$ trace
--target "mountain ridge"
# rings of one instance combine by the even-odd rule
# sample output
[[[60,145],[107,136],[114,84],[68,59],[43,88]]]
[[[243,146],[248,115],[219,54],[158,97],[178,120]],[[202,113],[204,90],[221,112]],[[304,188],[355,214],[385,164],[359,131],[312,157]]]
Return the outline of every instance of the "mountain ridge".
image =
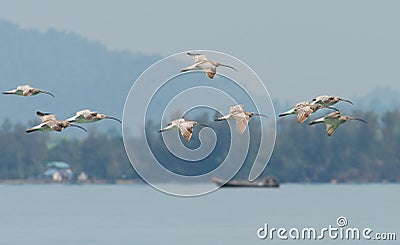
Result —
[[[50,91],[56,95],[54,99],[43,95],[27,98],[23,98],[15,96],[1,96],[0,100],[1,118],[21,122],[27,122],[36,118],[35,111],[40,110],[59,114],[61,118],[66,117],[79,110],[89,108],[121,118],[126,96],[137,77],[150,65],[161,58],[157,55],[146,55],[139,53],[131,53],[127,51],[119,51],[109,50],[99,42],[88,40],[75,33],[68,33],[51,29],[45,32],[23,29],[7,21],[0,20],[0,83],[1,91],[12,89],[22,84],[27,84]]]

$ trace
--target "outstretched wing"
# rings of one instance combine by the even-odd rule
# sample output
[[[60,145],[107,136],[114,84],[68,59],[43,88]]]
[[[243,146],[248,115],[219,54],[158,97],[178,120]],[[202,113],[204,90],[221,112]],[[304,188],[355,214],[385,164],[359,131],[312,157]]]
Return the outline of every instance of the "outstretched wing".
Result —
[[[297,121],[300,125],[302,123],[309,118],[313,111],[312,110],[310,106],[303,106],[305,107],[298,108],[297,110],[298,112],[297,117]]]
[[[232,118],[236,120],[236,124],[237,128],[240,133],[242,135],[248,125],[249,117],[245,112],[243,106],[243,104],[239,104],[237,105],[230,106],[230,113]]]
[[[242,112],[244,111],[243,104],[239,104],[237,105],[233,105],[229,107],[230,111],[230,113]]]
[[[342,113],[341,111],[335,111],[330,113],[326,116],[325,117],[325,118],[330,119],[336,119],[340,117]]]
[[[86,113],[90,113],[92,112],[88,109],[85,109],[83,110],[78,111],[74,114],[77,115],[81,115]]]
[[[44,122],[40,123],[40,124],[30,128],[25,131],[26,133],[30,133],[36,131],[51,131],[51,129],[46,122]]]
[[[201,54],[196,54],[188,52],[187,54],[193,58],[195,63],[202,62],[202,61],[206,61],[207,59],[205,55]]]
[[[51,128],[55,131],[58,131],[59,132],[63,130],[64,128],[59,122],[55,121],[49,121],[47,124],[47,126]]]
[[[36,114],[41,118],[42,123],[45,122],[53,120],[56,120],[56,118],[54,114],[48,113],[44,113],[39,111],[38,110]]]
[[[85,123],[90,122],[94,119],[95,119],[98,113],[94,111],[88,110],[90,109],[84,109],[86,110],[82,110],[75,113],[75,116],[69,118],[65,120],[71,122]]]
[[[335,132],[339,125],[340,124],[326,124],[326,134],[327,132],[328,136],[332,136]]]
[[[66,119],[66,121],[70,122],[74,122],[77,121],[77,120],[82,118],[82,114],[77,114],[71,117]]]
[[[179,128],[182,135],[185,139],[188,143],[189,142],[193,133],[193,129],[194,125],[193,124],[181,123],[180,125],[179,123]]]
[[[312,99],[311,104],[322,104],[326,103],[326,100],[330,97],[327,95],[323,95],[319,96],[315,97],[317,98]]]
[[[245,118],[240,119],[238,120],[237,118],[236,123],[236,125],[238,130],[240,134],[244,134],[243,133],[247,127],[249,119],[245,117]]]
[[[18,85],[16,89],[23,92],[23,91],[28,90],[33,88],[29,85]]]
[[[182,69],[181,68],[181,72],[184,72],[194,70],[202,70],[201,68],[197,66],[198,64],[199,63],[194,63],[193,65],[186,67]]]

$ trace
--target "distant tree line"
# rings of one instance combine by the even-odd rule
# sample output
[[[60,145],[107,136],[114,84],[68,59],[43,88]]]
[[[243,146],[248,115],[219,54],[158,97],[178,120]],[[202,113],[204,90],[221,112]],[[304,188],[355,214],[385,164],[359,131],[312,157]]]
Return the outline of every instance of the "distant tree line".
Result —
[[[295,118],[278,119],[276,145],[268,165],[261,177],[273,175],[277,177],[283,182],[328,182],[334,179],[340,182],[400,182],[400,109],[385,112],[381,117],[373,111],[355,111],[351,114],[364,118],[368,123],[351,122],[341,125],[333,136],[329,137],[325,134],[325,125],[309,126],[305,123],[300,125],[295,122]],[[34,133],[27,135],[24,131],[27,125],[15,124],[8,120],[4,120],[0,128],[0,179],[20,179],[35,178],[44,172],[45,164],[50,161],[65,161],[71,165],[75,174],[84,171],[92,179],[134,179],[139,178],[131,166],[125,151],[121,135],[111,135],[92,128],[84,138],[65,138],[55,141],[49,134],[41,133]],[[159,151],[163,159],[173,165],[181,172],[186,172],[185,168],[179,168],[179,163],[174,162],[173,157],[163,151],[165,146],[159,143],[160,134],[151,134],[149,140],[154,151]],[[246,178],[252,165],[250,159],[238,173],[237,178]],[[226,154],[226,147],[216,147],[214,154]],[[193,134],[193,142],[194,148],[199,143],[197,135]],[[204,164],[205,172],[217,166]],[[144,156],[140,159],[145,164],[148,159]],[[254,127],[254,122],[250,121],[250,128]],[[223,131],[222,138],[227,133]],[[138,147],[144,147],[138,143]]]
[[[36,178],[44,173],[47,161],[63,161],[70,164],[75,174],[78,174],[83,171],[92,179],[121,179],[138,178],[129,162],[124,149],[122,138],[119,136],[110,136],[106,133],[102,133],[93,128],[88,133],[86,137],[82,139],[69,139],[65,138],[55,141],[51,138],[49,134],[38,132],[27,135],[24,131],[27,127],[20,124],[13,125],[9,120],[5,120],[1,126],[0,135],[0,179],[19,179]]]
[[[352,115],[364,118],[368,124],[351,121],[341,125],[333,136],[329,137],[325,134],[325,126],[294,125],[294,121],[284,120],[279,120],[277,138],[275,148],[265,174],[272,174],[287,182],[327,182],[334,179],[340,182],[379,182],[383,181],[394,182],[400,182],[400,109],[385,112],[380,118],[374,111],[363,112],[355,110]]]

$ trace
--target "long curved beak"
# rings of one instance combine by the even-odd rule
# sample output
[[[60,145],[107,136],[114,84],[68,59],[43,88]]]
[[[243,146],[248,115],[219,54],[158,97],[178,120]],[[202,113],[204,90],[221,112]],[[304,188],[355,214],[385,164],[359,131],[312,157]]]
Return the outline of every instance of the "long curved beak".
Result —
[[[254,116],[258,116],[262,117],[269,118],[269,117],[263,114],[255,113]]]
[[[234,70],[235,71],[237,71],[237,69],[232,66],[223,64],[220,64],[220,66],[222,66],[230,68]]]
[[[87,131],[84,127],[74,124],[68,124],[71,126],[79,128],[85,131],[86,133]]]
[[[350,105],[354,105],[352,101],[346,99],[340,98],[340,101],[342,101],[352,104]]]
[[[109,116],[105,116],[105,118],[114,120],[120,122],[118,123],[122,123],[123,122],[119,119],[115,117]]]
[[[45,91],[42,90],[41,93],[47,94],[53,97],[55,97],[51,92]]]
[[[356,117],[349,117],[350,120],[357,120],[362,122],[366,124],[368,123],[364,120],[364,119]]]

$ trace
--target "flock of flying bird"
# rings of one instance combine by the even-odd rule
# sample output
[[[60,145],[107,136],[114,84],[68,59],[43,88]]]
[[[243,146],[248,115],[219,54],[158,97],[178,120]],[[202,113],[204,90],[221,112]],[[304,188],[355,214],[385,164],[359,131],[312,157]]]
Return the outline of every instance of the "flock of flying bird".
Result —
[[[363,119],[346,115],[342,115],[342,112],[332,106],[341,101],[353,104],[351,101],[335,96],[322,95],[315,98],[310,101],[305,101],[297,103],[294,108],[280,114],[279,117],[281,117],[294,114],[297,115],[297,122],[300,124],[307,120],[311,115],[313,113],[320,109],[325,108],[331,109],[336,111],[310,122],[309,125],[324,123],[326,126],[326,132],[328,136],[333,135],[339,125],[351,120],[357,120],[365,123],[367,122]],[[245,111],[242,104],[234,105],[229,107],[229,114],[219,118],[216,118],[215,121],[230,120],[235,120],[239,133],[243,134],[248,124],[249,119],[253,116],[258,116],[267,117],[266,115]],[[236,71],[234,67],[207,59],[205,55],[201,54],[188,53],[186,53],[194,59],[194,64],[181,70],[183,72],[194,70],[201,70],[205,72],[209,78],[213,79],[216,73],[217,67],[222,66],[230,68]],[[162,132],[174,129],[179,130],[186,141],[189,142],[192,135],[194,126],[200,126],[209,127],[208,125],[184,118],[180,118],[172,121],[165,127],[159,130]]]
[[[297,103],[294,108],[280,114],[279,117],[295,114],[297,117],[297,123],[302,123],[309,118],[311,114],[322,108],[328,108],[336,111],[310,122],[309,125],[324,123],[326,126],[326,132],[329,136],[333,135],[339,125],[351,120],[357,120],[366,123],[366,121],[360,118],[342,115],[340,111],[332,106],[341,101],[353,104],[351,101],[335,96],[322,95],[315,98],[310,101],[305,101]],[[79,111],[73,116],[65,120],[58,120],[54,114],[37,111],[36,113],[41,119],[41,123],[25,131],[28,133],[39,131],[47,132],[52,131],[61,131],[70,126],[79,128],[85,131],[88,131],[83,127],[76,124],[85,123],[92,123],[106,118],[115,120],[121,123],[121,120],[115,117],[109,116],[87,109]],[[207,59],[206,55],[200,54],[189,53],[186,53],[194,59],[194,64],[181,70],[181,72],[185,72],[195,70],[201,70],[205,72],[210,79],[213,79],[219,66],[227,67],[236,71],[235,67]],[[215,121],[231,120],[235,120],[239,133],[243,134],[251,117],[258,116],[269,118],[266,115],[252,112],[245,111],[243,104],[230,106],[228,115],[223,116],[215,119]],[[186,141],[189,142],[192,135],[194,126],[199,126],[210,127],[207,125],[191,120],[185,119],[183,117],[172,121],[165,127],[158,131],[162,132],[174,129],[178,129]],[[22,85],[13,90],[3,92],[3,94],[10,94],[22,96],[31,96],[43,93],[54,97],[53,93],[33,87],[29,85]]]
[[[24,132],[29,133],[36,131],[48,132],[53,131],[57,131],[59,132],[70,126],[79,128],[87,132],[87,130],[83,127],[76,124],[95,122],[107,118],[115,120],[121,123],[119,119],[111,116],[107,116],[91,110],[87,109],[76,112],[74,116],[69,118],[65,120],[58,120],[53,113],[45,113],[38,111],[35,113],[41,118],[41,123],[35,126],[30,128]],[[9,94],[23,96],[33,96],[41,93],[49,95],[53,97],[55,96],[50,92],[36,88],[34,88],[29,85],[20,85],[15,89],[8,91],[4,91],[3,94]]]
[[[314,120],[308,124],[311,125],[322,123],[326,124],[326,132],[328,136],[333,135],[339,125],[351,120],[357,120],[365,123],[367,122],[363,119],[346,115],[342,115],[342,112],[332,106],[341,101],[349,103],[353,105],[351,101],[335,96],[322,95],[315,98],[310,101],[305,101],[297,103],[294,108],[280,114],[279,117],[281,117],[293,114],[297,114],[297,122],[300,124],[309,118],[311,114],[322,108],[328,108],[336,111]]]

